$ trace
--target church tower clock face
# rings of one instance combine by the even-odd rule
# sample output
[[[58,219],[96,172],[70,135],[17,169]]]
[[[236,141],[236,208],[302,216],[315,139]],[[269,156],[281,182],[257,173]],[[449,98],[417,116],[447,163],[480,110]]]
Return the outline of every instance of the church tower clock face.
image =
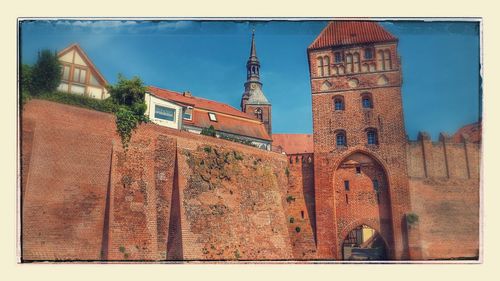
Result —
[[[255,84],[251,84],[250,87],[251,89],[255,89],[256,87],[256,85]]]

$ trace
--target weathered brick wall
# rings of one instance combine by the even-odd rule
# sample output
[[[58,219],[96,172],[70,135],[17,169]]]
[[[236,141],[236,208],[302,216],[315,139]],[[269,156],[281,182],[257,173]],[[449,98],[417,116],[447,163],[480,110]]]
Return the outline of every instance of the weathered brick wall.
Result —
[[[22,206],[22,260],[101,260],[101,253],[106,195],[110,169],[111,147],[114,131],[112,116],[82,109],[38,100],[33,100],[26,104],[22,114],[22,128],[24,132],[33,129],[30,141],[30,134],[23,134],[22,149],[22,160],[30,159],[29,168],[23,163],[24,173],[28,171]],[[33,148],[24,150],[31,140]]]
[[[123,150],[115,129],[114,119],[112,115],[50,102],[34,100],[27,104],[23,114],[22,164],[26,187],[23,196],[22,221],[23,259],[28,260],[174,260],[178,259],[189,260],[253,260],[288,259],[312,257],[314,250],[313,232],[309,220],[313,201],[312,184],[308,184],[303,197],[300,183],[294,186],[298,198],[305,198],[293,205],[304,211],[304,219],[297,222],[301,227],[301,233],[294,232],[297,249],[293,246],[289,229],[289,204],[286,199],[289,190],[286,171],[289,164],[286,156],[231,142],[162,127],[152,124],[141,125],[134,133],[127,152]],[[302,181],[312,182],[312,170],[310,166]]]
[[[410,179],[410,187],[413,211],[419,216],[418,226],[420,233],[420,244],[423,259],[471,258],[478,257],[479,253],[479,179],[438,179],[434,178],[420,179]]]
[[[287,185],[285,171],[287,164],[285,156],[236,144],[216,141],[203,137],[204,142],[191,138],[178,138],[178,174],[183,256],[183,260],[252,260],[289,259],[293,257],[284,209],[286,189]]]
[[[294,259],[298,260],[305,259],[316,259],[315,228],[315,219],[314,174],[314,159],[313,154],[291,154],[287,155],[289,164],[287,168],[287,172],[288,188],[286,194],[286,206],[285,211],[287,215],[287,223],[292,245],[293,255]]]
[[[110,224],[107,260],[165,260],[167,256],[167,243],[172,191],[174,180],[174,170],[176,150],[176,140],[165,135],[158,134],[152,126],[141,126],[134,134],[127,152],[123,150],[120,144],[114,146],[113,163],[113,169],[111,185]]]
[[[426,133],[421,133],[418,140],[409,142],[407,151],[408,159],[408,171],[410,178],[411,201],[413,210],[419,217],[418,229],[420,240],[419,245],[421,249],[423,259],[470,258],[477,257],[479,252],[480,186],[479,178],[480,162],[480,143],[469,143],[465,138],[462,142],[453,141],[445,135],[441,135],[439,142],[432,142]]]

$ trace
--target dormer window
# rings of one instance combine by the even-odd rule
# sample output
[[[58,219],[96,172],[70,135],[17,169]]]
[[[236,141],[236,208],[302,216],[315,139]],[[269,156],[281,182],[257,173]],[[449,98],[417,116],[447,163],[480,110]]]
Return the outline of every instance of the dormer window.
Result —
[[[192,114],[193,108],[191,107],[185,107],[183,111],[183,119],[186,120],[192,120]]]
[[[217,118],[215,113],[211,112],[208,113],[210,121],[217,122]]]

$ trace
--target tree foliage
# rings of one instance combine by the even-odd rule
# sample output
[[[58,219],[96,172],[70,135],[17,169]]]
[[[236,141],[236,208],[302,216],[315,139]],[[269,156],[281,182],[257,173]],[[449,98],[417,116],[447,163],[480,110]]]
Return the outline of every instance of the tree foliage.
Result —
[[[144,97],[147,89],[140,78],[136,76],[131,79],[126,79],[123,75],[119,74],[118,77],[118,82],[114,85],[109,85],[108,88],[112,101],[119,106],[118,110],[115,112],[116,118],[117,131],[121,137],[123,147],[127,148],[131,138],[132,132],[137,126],[139,124],[147,120],[144,114],[147,108]]]
[[[26,80],[21,82],[26,84],[26,88],[31,95],[39,95],[48,92],[52,92],[56,90],[60,83],[62,74],[61,71],[61,65],[57,57],[57,52],[52,52],[48,49],[44,49],[38,53],[38,58],[36,62],[31,69],[23,67],[27,75],[25,76]]]
[[[201,135],[204,135],[214,137],[216,136],[216,131],[214,127],[212,126],[214,125],[209,125],[211,126],[207,128],[203,128],[201,132]]]
[[[118,74],[118,82],[114,85],[109,85],[108,90],[112,99],[113,99],[115,103],[129,107],[132,110],[137,113],[140,113],[141,110],[145,110],[140,114],[144,114],[146,108],[141,106],[144,104],[144,99],[146,88],[143,84],[142,80],[136,76],[131,79],[126,79],[122,74]]]

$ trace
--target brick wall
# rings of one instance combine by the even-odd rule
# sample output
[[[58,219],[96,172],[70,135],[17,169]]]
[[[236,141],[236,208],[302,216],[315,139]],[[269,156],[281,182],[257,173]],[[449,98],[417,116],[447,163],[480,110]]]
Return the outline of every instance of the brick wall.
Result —
[[[295,259],[288,226],[287,196],[288,186],[286,171],[289,162],[286,156],[240,144],[162,127],[152,124],[141,125],[134,133],[127,151],[125,152],[115,131],[114,119],[112,115],[46,101],[32,100],[26,106],[23,112],[22,166],[25,189],[22,208],[23,260],[205,260],[250,260]],[[295,236],[308,242],[308,254],[313,252],[313,233],[307,221]],[[304,202],[300,209],[306,211],[305,218],[309,216]],[[310,181],[312,173],[303,180]],[[311,203],[311,194],[306,199]]]
[[[313,154],[306,154],[293,154],[287,155],[288,159],[288,186],[286,198],[285,211],[287,215],[287,222],[291,240],[294,260],[316,259],[315,230],[315,222],[316,218],[315,214],[314,177],[314,159]]]
[[[408,171],[410,178],[411,201],[413,210],[420,218],[417,227],[420,238],[419,246],[421,250],[423,259],[477,258],[479,253],[480,185],[479,179],[480,161],[480,144],[470,142],[465,139],[460,142],[455,141],[443,134],[438,142],[432,142],[427,133],[420,133],[418,141],[409,141],[407,150],[408,160]]]
[[[22,153],[22,160],[30,159],[28,167],[23,163],[23,172],[27,172],[25,190],[23,194],[22,215],[22,260],[101,260],[101,253],[106,195],[109,179],[111,148],[114,131],[112,116],[105,114],[43,101],[33,100],[25,105],[22,115],[22,130],[25,132],[32,128],[32,134],[23,134]],[[32,146],[29,150],[29,141]]]

